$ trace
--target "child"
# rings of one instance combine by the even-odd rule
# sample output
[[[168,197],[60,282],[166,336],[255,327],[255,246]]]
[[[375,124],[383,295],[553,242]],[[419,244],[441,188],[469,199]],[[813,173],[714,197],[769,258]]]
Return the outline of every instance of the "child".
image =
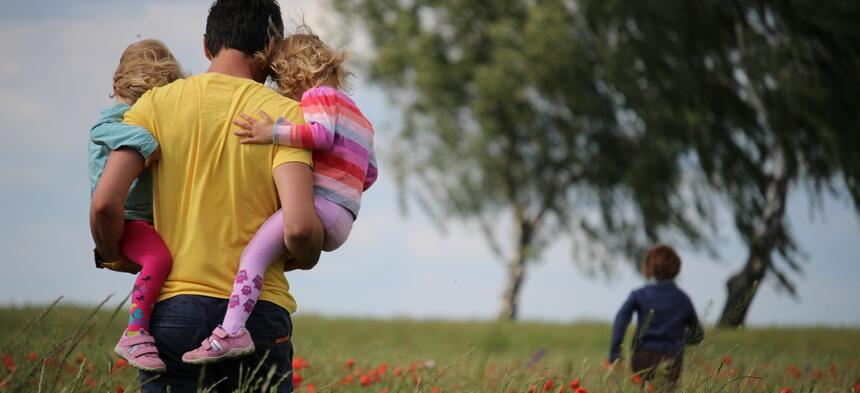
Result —
[[[693,306],[688,296],[676,286],[674,280],[680,271],[681,261],[674,249],[666,245],[659,244],[648,250],[643,267],[645,277],[656,281],[632,292],[618,312],[614,322],[609,359],[610,364],[619,358],[619,351],[633,312],[637,313],[637,325],[634,338],[631,364],[634,373],[641,373],[645,380],[654,380],[656,367],[661,363],[668,362],[668,376],[665,391],[673,392],[681,372],[684,346],[690,344],[697,344],[703,340],[702,329]]]
[[[244,130],[235,131],[236,135],[244,138],[241,143],[263,144],[274,143],[313,150],[315,208],[326,233],[322,250],[333,251],[345,242],[359,211],[361,196],[377,179],[377,168],[373,151],[373,128],[352,100],[339,89],[345,88],[345,79],[351,74],[343,67],[348,55],[343,51],[335,51],[311,33],[292,35],[279,43],[270,67],[280,92],[290,98],[301,101],[301,107],[307,124],[293,125],[282,118],[275,122],[264,112],[260,112],[261,120],[256,120],[245,114],[240,115],[248,122],[233,121]],[[276,257],[284,253],[283,232],[283,215],[279,210],[263,224],[243,252],[223,323],[196,349],[185,353],[182,358],[186,363],[199,364],[245,355],[254,351],[254,344],[244,325],[253,309],[262,288],[263,273]]]
[[[131,186],[125,199],[125,222],[120,247],[121,252],[126,258],[140,267],[140,273],[135,281],[131,297],[131,311],[127,328],[115,347],[115,352],[133,366],[139,369],[152,372],[163,372],[166,366],[159,356],[153,337],[148,332],[150,315],[163,283],[171,268],[172,260],[168,249],[153,226],[152,193],[152,180],[150,171],[146,168]],[[129,45],[123,53],[113,78],[113,95],[117,103],[112,107],[102,111],[101,116],[90,131],[89,154],[89,165],[91,196],[96,193],[97,186],[111,152],[125,147],[141,153],[147,166],[158,158],[158,144],[146,129],[122,124],[124,114],[137,99],[151,88],[167,84],[182,77],[180,65],[162,42],[148,39]],[[106,267],[121,271],[120,261],[103,261],[96,252],[96,264],[98,268]]]

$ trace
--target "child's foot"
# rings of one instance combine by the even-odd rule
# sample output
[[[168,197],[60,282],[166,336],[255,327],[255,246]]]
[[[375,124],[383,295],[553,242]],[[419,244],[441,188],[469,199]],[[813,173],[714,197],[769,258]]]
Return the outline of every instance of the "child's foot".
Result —
[[[211,336],[204,340],[199,348],[183,354],[182,359],[185,363],[196,364],[202,364],[216,362],[223,359],[239,357],[255,352],[255,347],[250,334],[245,328],[241,328],[236,334],[229,334],[219,325],[213,332]]]
[[[117,353],[116,354],[125,359],[131,366],[144,371],[159,373],[164,372],[166,368],[165,364],[160,358],[158,354],[158,350],[155,344],[155,339],[147,332],[141,329],[135,336],[128,336],[128,331],[126,330],[113,350]]]

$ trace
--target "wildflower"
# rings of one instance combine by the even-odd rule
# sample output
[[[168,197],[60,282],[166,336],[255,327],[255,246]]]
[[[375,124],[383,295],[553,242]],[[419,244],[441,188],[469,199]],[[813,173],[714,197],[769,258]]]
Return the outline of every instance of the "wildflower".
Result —
[[[574,393],[588,393],[588,390],[584,388],[577,388]]]
[[[345,365],[346,368],[351,368],[354,366],[355,362],[356,361],[352,358],[350,358],[346,360]]]
[[[641,375],[642,374],[635,374],[631,377],[631,381],[635,384],[640,385],[643,383],[643,379]]]
[[[31,351],[26,355],[26,359],[29,361],[34,361],[38,359],[38,355],[34,352]]]
[[[572,380],[571,379],[569,386],[570,384],[570,388],[575,390],[581,386],[580,378],[576,378]]]
[[[731,366],[733,361],[732,357],[729,355],[725,355],[722,359],[722,364],[727,366]]]
[[[296,387],[300,385],[302,383],[303,379],[302,375],[297,371],[293,371],[292,379],[293,383],[293,386]]]
[[[90,377],[88,377],[85,381],[85,385],[88,387],[95,387],[96,385],[96,383],[94,379]]]
[[[85,355],[81,352],[79,352],[76,357],[74,361],[78,364],[82,364],[85,360],[86,359]]]
[[[795,366],[793,364],[788,366],[787,371],[791,374],[796,378],[800,378],[802,375],[801,371]]]
[[[780,393],[793,393],[793,390],[789,388],[782,389]]]
[[[297,356],[293,358],[292,362],[292,366],[294,370],[299,370],[305,368],[309,366],[309,364],[306,359]]]
[[[14,360],[10,355],[7,354],[3,356],[3,363],[8,373],[10,373],[14,372],[17,367],[17,366]]]
[[[855,383],[852,388],[852,391],[856,393],[859,392],[860,392],[860,383]]]
[[[535,393],[535,387],[534,385],[530,385],[528,392],[529,393]]]
[[[378,393],[389,393],[388,389],[383,389]]]
[[[442,393],[442,389],[437,387],[431,387],[430,393]]]
[[[360,383],[362,386],[366,386],[370,385],[372,381],[370,377],[366,374],[362,374],[359,378]]]
[[[549,379],[544,383],[543,388],[544,391],[548,391],[552,390],[555,385],[555,383],[553,379]]]
[[[316,388],[314,384],[310,383],[306,385],[306,393],[316,393]]]
[[[122,386],[117,386],[115,389],[115,393],[125,393],[125,388]]]
[[[823,372],[821,370],[817,369],[812,372],[813,379],[819,379],[823,376]]]
[[[350,374],[345,376],[341,379],[341,384],[347,385],[352,383],[354,379],[353,375]]]
[[[397,366],[395,366],[393,370],[393,373],[394,375],[399,377],[402,374],[403,370],[401,367]]]

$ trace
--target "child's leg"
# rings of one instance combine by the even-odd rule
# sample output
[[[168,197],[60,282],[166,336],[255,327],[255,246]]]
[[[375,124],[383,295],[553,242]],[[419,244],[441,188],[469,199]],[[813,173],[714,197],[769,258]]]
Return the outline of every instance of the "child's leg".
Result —
[[[235,334],[244,326],[262,290],[264,273],[271,263],[279,256],[285,253],[283,214],[279,209],[275,214],[270,217],[259,229],[244,250],[240,258],[240,266],[234,281],[233,289],[229,300],[228,307],[222,326],[228,334]]]
[[[325,231],[325,236],[322,249],[327,252],[332,251],[338,248],[345,242],[349,235],[355,218],[349,210],[337,204],[319,196],[314,196],[315,209],[320,219]]]
[[[131,311],[128,326],[128,333],[135,333],[149,328],[150,315],[161,288],[172,266],[172,259],[168,248],[154,228],[148,221],[126,221],[121,246],[121,252],[130,260],[140,265],[142,268],[135,281],[131,299]]]

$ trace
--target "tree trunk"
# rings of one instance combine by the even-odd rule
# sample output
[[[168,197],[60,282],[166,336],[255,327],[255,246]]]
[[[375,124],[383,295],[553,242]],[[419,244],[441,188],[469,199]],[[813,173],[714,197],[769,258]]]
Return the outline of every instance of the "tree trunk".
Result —
[[[531,226],[518,214],[517,221],[519,232],[515,244],[516,248],[511,259],[508,264],[508,277],[506,285],[502,295],[501,304],[501,309],[498,318],[501,320],[516,320],[518,312],[520,290],[524,280],[527,258],[527,249],[531,242]]]
[[[746,264],[742,270],[730,278],[727,283],[727,299],[720,318],[718,325],[724,327],[737,327],[743,325],[753,299],[757,292],[759,284],[764,277],[772,262],[771,255],[776,245],[777,238],[782,228],[788,189],[788,177],[784,152],[779,148],[775,153],[774,166],[774,172],[767,186],[765,205],[761,221],[757,227],[749,245],[749,254]]]

